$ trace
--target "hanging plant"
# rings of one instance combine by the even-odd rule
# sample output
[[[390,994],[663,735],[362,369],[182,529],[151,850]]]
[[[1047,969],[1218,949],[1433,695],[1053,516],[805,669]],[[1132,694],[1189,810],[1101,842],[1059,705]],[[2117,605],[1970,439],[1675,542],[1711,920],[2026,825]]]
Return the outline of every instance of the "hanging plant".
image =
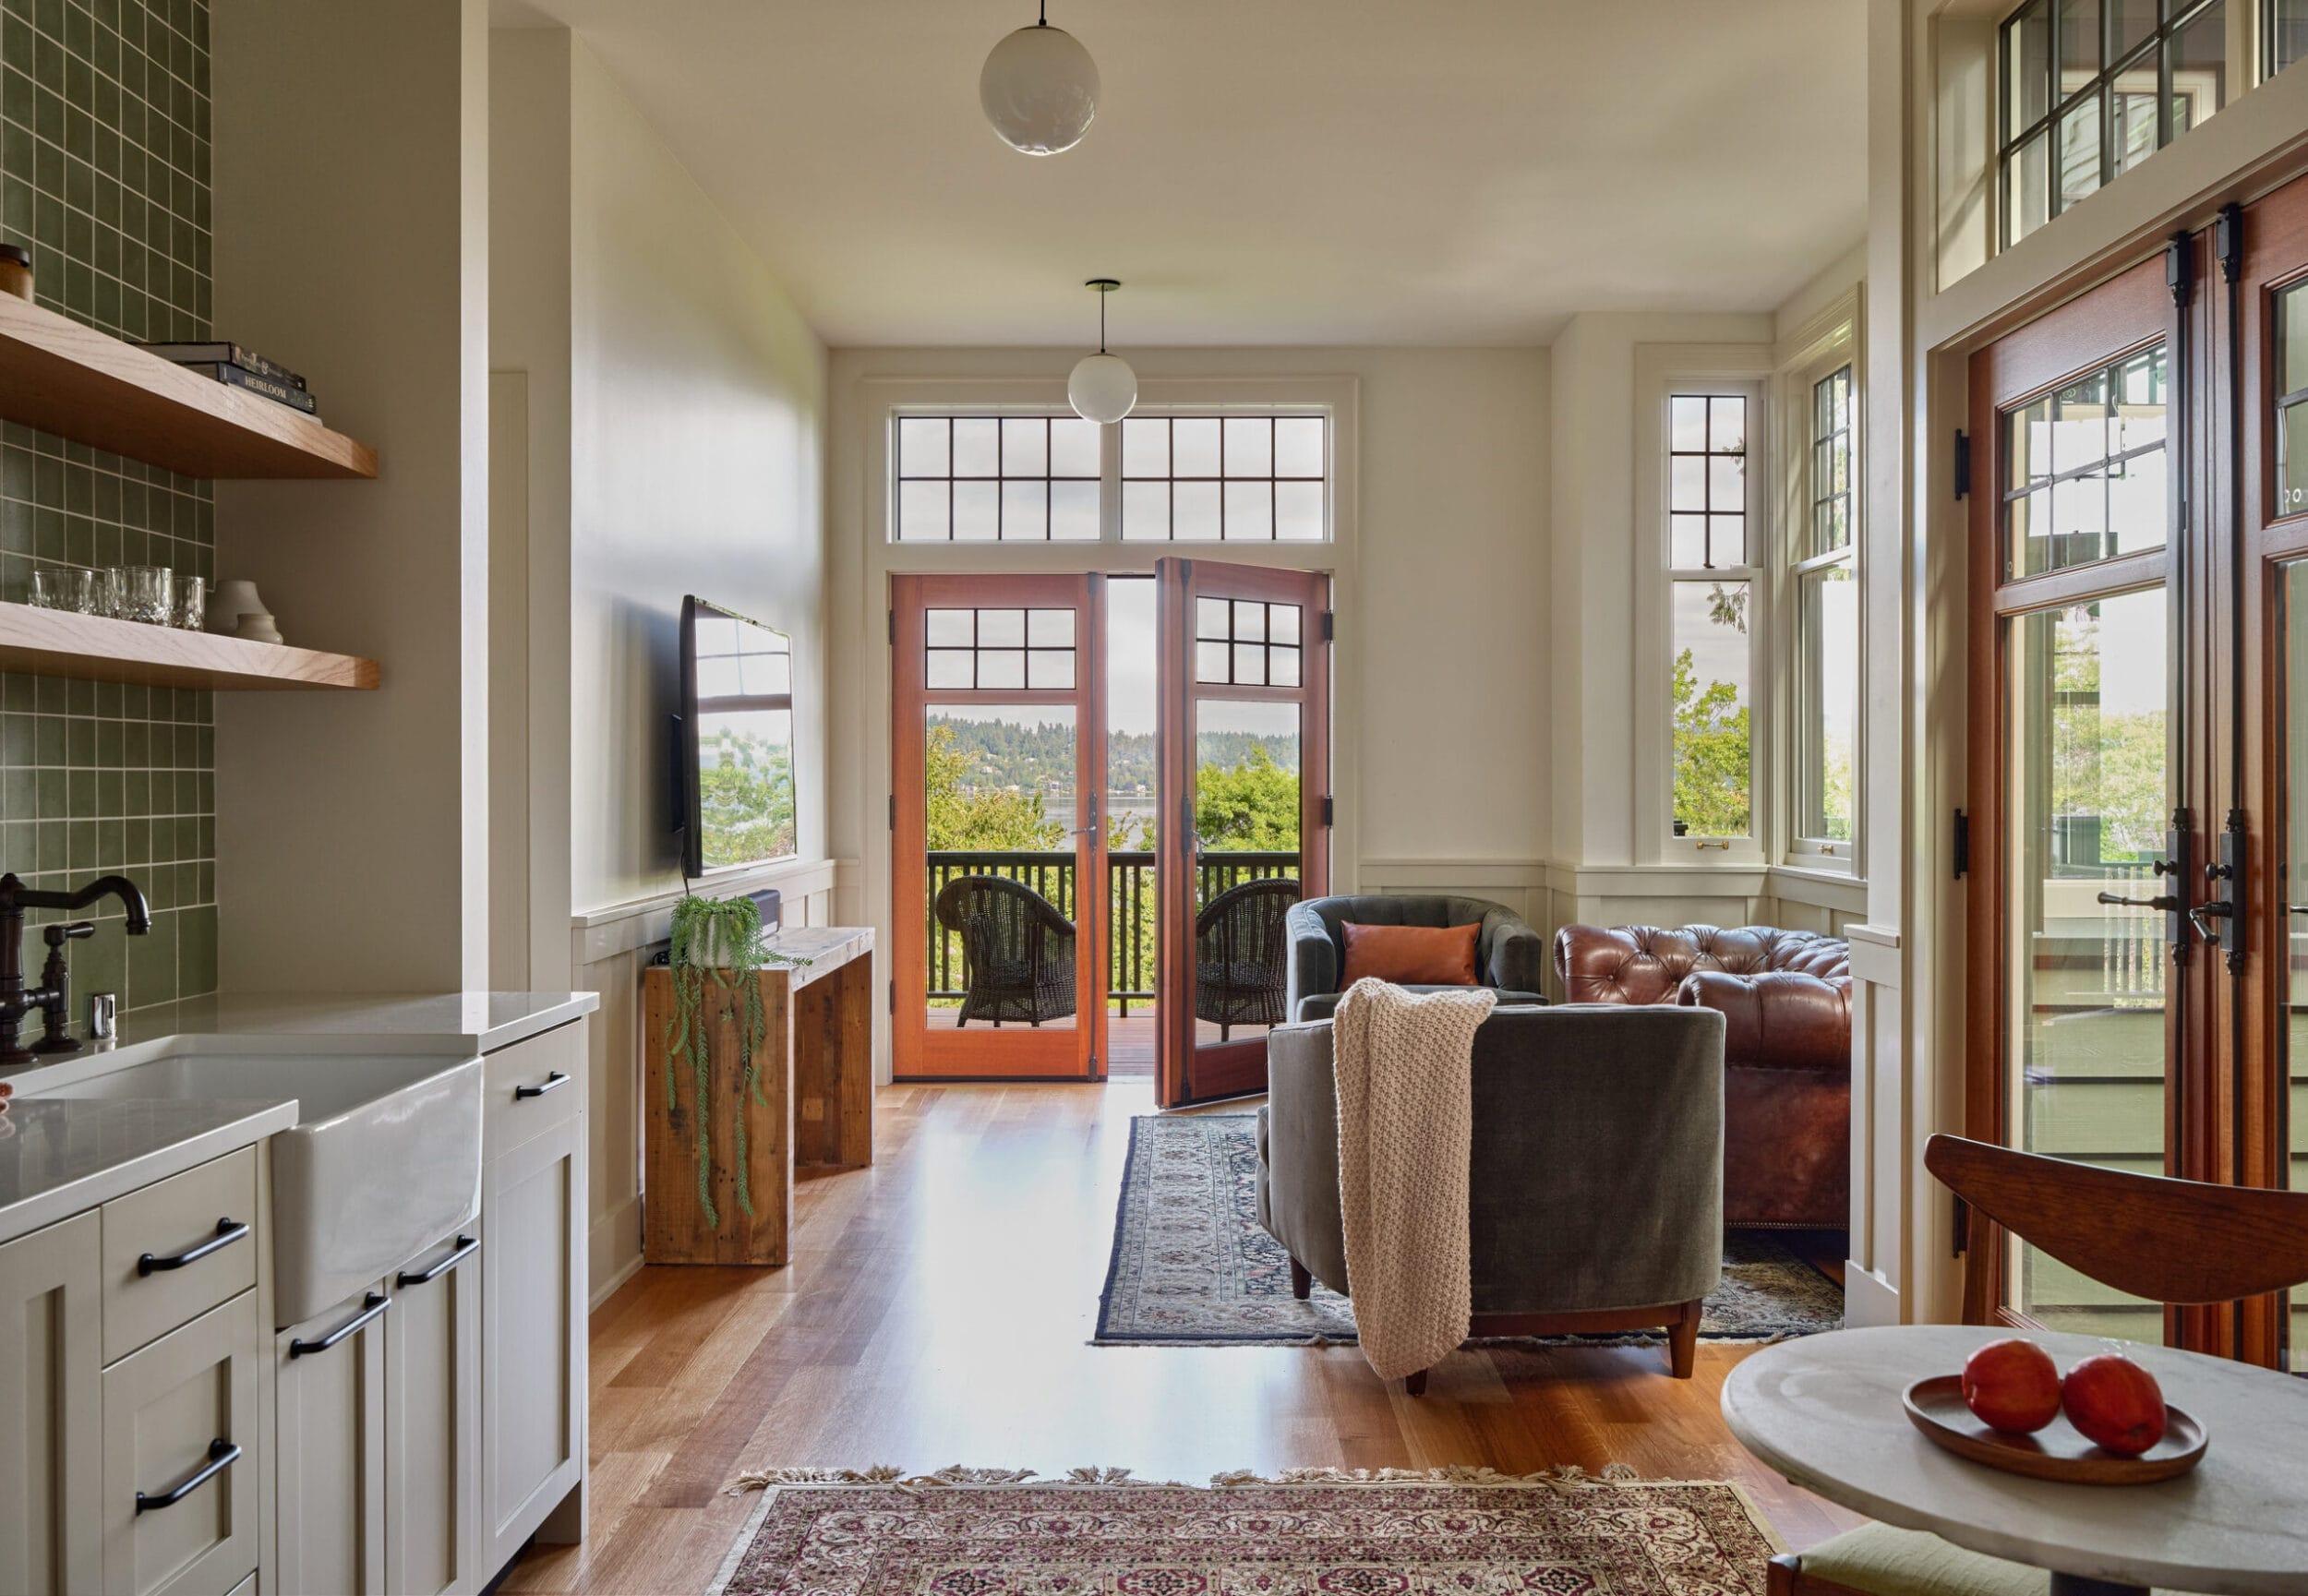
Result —
[[[712,1197],[712,1086],[711,1028],[721,1014],[736,1009],[739,1093],[734,1135],[738,1202],[748,1218],[755,1216],[750,1188],[745,1099],[768,1105],[758,1076],[769,1048],[758,973],[772,966],[804,966],[810,962],[770,949],[757,903],[750,897],[718,899],[687,894],[674,907],[668,961],[676,1002],[666,1034],[667,1109],[678,1109],[678,1061],[686,1060],[693,1085],[696,1166],[700,1206],[709,1227],[717,1230],[722,1220]]]

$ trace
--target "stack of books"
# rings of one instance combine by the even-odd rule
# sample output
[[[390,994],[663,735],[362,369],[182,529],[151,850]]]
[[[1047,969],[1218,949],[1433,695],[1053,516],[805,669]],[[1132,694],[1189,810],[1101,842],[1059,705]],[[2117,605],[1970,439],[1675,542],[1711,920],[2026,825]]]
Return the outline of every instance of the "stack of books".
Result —
[[[139,345],[151,354],[226,384],[240,388],[318,418],[317,402],[302,376],[231,342],[149,342]]]

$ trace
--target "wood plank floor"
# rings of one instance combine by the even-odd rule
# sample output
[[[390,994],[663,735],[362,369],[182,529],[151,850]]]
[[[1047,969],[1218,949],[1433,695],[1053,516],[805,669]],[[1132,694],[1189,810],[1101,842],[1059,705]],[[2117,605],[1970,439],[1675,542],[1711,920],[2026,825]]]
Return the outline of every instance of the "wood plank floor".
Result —
[[[1749,1349],[1701,1345],[1695,1379],[1675,1382],[1653,1349],[1458,1353],[1437,1369],[1423,1399],[1380,1384],[1355,1349],[1098,1349],[1090,1346],[1132,1117],[1153,1108],[1146,1082],[1094,1086],[920,1086],[879,1093],[875,1168],[805,1182],[799,1192],[795,1262],[785,1269],[644,1268],[592,1317],[590,1528],[582,1547],[533,1547],[505,1578],[507,1591],[702,1592],[755,1501],[722,1494],[745,1467],[807,1466],[1127,1466],[1146,1477],[1199,1482],[1220,1470],[1487,1464],[1509,1471],[1627,1462],[1649,1478],[1735,1479],[1749,1485],[1785,1540],[1804,1547],[1857,1520],[1758,1467],[1726,1433],[1716,1406],[1724,1375]]]

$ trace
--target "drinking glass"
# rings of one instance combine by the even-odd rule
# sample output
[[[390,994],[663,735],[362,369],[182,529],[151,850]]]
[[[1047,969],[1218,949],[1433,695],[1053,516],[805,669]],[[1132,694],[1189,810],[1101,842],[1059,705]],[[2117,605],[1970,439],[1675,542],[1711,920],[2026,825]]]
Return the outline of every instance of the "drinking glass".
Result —
[[[40,567],[32,571],[30,583],[30,602],[35,606],[85,614],[101,613],[97,600],[97,572],[79,567]]]
[[[123,618],[125,613],[125,569],[114,566],[98,571],[97,613],[114,618]]]
[[[205,579],[199,576],[178,574],[175,579],[174,610],[173,623],[178,630],[201,630],[205,623],[206,592]]]
[[[168,626],[174,618],[174,572],[166,567],[127,567],[123,573],[123,618],[148,624]]]
[[[35,567],[30,572],[28,582],[27,603],[33,607],[54,609],[64,607],[61,573],[52,568]]]

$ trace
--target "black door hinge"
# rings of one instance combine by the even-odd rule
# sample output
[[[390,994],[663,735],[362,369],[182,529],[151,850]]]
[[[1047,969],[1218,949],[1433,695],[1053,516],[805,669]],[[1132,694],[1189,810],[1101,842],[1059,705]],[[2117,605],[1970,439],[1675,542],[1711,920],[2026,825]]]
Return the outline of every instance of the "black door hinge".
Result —
[[[1327,609],[1321,614],[1321,639],[1327,642],[1334,640],[1334,612]]]
[[[896,641],[896,626],[895,612],[894,608],[886,611],[887,620],[887,631],[888,641],[893,646]]]
[[[1970,828],[1968,817],[1965,810],[1956,809],[1953,812],[1952,836],[1953,879],[1960,880],[1967,875],[1971,864]]]
[[[2219,262],[2224,282],[2234,282],[2241,278],[2243,261],[2242,211],[2239,205],[2231,202],[2221,209],[2218,215],[2215,234],[2215,252]]]
[[[1335,808],[1333,796],[1326,795],[1321,801],[1321,824],[1325,829],[1334,826],[1334,817]]]
[[[2194,283],[2193,234],[2183,230],[2171,236],[2168,243],[2166,258],[2168,293],[2175,308],[2184,309],[2192,303]]]
[[[1972,483],[1971,441],[1965,431],[1957,429],[1954,434],[1953,466],[1953,497],[1962,500],[1970,494]]]
[[[888,828],[894,832],[896,816],[896,799],[894,793],[889,796],[888,804]]]
[[[888,1012],[894,1015],[896,1011],[896,979],[892,978],[888,983]]]

